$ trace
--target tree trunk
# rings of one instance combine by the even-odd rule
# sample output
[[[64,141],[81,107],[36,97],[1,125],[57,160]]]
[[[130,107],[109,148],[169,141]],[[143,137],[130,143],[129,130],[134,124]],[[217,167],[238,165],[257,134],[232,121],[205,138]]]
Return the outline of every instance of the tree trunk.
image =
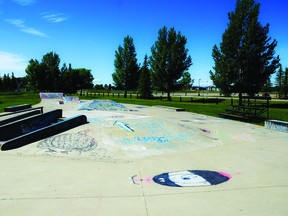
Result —
[[[170,92],[169,90],[167,93],[168,101],[171,101]]]
[[[124,98],[127,98],[127,90],[125,88],[124,94]]]
[[[239,94],[239,101],[238,105],[241,106],[243,106],[243,96],[241,91]]]

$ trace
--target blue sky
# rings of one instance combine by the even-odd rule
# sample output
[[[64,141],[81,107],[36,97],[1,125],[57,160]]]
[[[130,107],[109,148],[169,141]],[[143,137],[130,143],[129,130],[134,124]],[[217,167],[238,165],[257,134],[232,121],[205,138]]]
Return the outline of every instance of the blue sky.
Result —
[[[173,27],[188,39],[187,47],[192,58],[193,64],[189,70],[196,86],[201,78],[201,85],[210,84],[209,71],[213,68],[214,62],[211,56],[213,45],[220,45],[222,35],[228,25],[228,18],[227,14],[235,9],[236,0],[83,0],[79,1],[53,0],[0,0],[0,76],[13,72],[17,78],[25,75],[25,69],[30,59],[36,59],[41,60],[44,55],[49,52],[55,52],[60,56],[61,62],[60,68],[63,63],[71,63],[73,68],[84,68],[91,69],[96,83],[103,84],[113,84],[111,75],[114,71],[115,52],[119,45],[123,45],[123,38],[128,35],[133,38],[137,54],[138,62],[142,63],[146,53],[150,55],[152,46],[157,39],[159,29],[165,25],[169,28]],[[262,24],[270,23],[270,36],[279,42],[275,53],[280,56],[282,65],[288,68],[288,31],[287,0],[257,0],[261,3],[260,14],[260,20]]]

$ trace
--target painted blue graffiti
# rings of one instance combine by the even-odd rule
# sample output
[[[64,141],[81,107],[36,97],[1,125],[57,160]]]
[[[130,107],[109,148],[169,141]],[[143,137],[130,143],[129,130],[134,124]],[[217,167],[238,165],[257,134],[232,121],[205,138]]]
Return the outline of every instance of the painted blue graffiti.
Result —
[[[154,136],[156,137],[134,137],[134,140],[138,142],[151,142],[164,143],[169,142],[167,141],[169,140],[164,137],[158,136]]]

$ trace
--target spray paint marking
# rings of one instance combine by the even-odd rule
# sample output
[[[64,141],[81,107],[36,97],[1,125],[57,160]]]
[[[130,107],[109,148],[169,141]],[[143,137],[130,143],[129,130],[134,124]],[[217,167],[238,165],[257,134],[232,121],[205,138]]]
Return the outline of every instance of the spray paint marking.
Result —
[[[129,132],[133,132],[135,131],[126,124],[126,123],[118,121],[115,121],[113,125],[117,125],[123,129]]]
[[[142,182],[150,184],[153,183],[152,177],[138,178],[137,175],[135,175],[131,177],[131,182],[134,184],[138,185]]]
[[[159,143],[163,143],[168,142],[168,141],[169,140],[164,137],[157,136],[153,137],[134,137],[134,140],[138,142],[154,142],[154,141]]]

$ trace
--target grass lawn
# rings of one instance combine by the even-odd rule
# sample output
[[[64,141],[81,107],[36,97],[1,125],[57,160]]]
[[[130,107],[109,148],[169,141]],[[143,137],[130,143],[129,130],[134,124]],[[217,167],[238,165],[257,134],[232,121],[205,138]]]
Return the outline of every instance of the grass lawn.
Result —
[[[216,98],[200,98],[196,97],[191,101],[191,97],[182,98],[180,103],[180,97],[173,97],[171,102],[164,98],[157,97],[152,100],[137,99],[136,96],[128,97],[129,98],[118,97],[115,93],[114,98],[110,93],[110,96],[104,95],[106,96],[95,94],[97,95],[83,96],[79,97],[82,99],[107,99],[115,101],[119,103],[128,104],[133,104],[151,106],[155,106],[160,105],[180,108],[184,108],[186,111],[191,112],[218,117],[220,112],[225,112],[225,109],[231,109],[230,103],[230,99]],[[39,94],[13,93],[0,93],[0,112],[3,112],[4,108],[5,107],[23,104],[30,104],[34,105],[40,102]],[[269,113],[270,115],[269,119],[275,119],[284,121],[288,121],[288,101],[277,101],[272,99],[270,103],[270,109]],[[256,124],[264,125],[264,120],[267,116],[264,113],[262,122]]]
[[[193,98],[192,103],[190,97],[185,98],[181,98],[182,103],[180,101],[180,97],[173,97],[171,102],[164,98],[160,99],[160,97],[156,98],[152,100],[146,100],[138,99],[134,96],[126,98],[120,97],[116,95],[108,97],[96,94],[95,96],[82,96],[81,99],[88,99],[86,100],[95,99],[107,99],[115,101],[119,103],[135,104],[142,105],[151,106],[155,106],[159,105],[172,107],[183,108],[187,111],[211,116],[219,117],[219,113],[225,112],[225,109],[231,109],[231,99],[213,98],[204,98],[197,97]],[[288,121],[288,101],[274,101],[270,101],[269,119],[273,119],[285,121]],[[266,113],[262,116],[264,120],[256,124],[260,125],[264,125],[264,121],[266,117]]]
[[[33,105],[39,103],[40,103],[41,100],[40,99],[39,94],[32,94],[22,93],[8,92],[2,93],[1,91],[0,96],[0,112],[3,112],[5,107],[13,106],[18,105],[25,104],[29,104]]]

